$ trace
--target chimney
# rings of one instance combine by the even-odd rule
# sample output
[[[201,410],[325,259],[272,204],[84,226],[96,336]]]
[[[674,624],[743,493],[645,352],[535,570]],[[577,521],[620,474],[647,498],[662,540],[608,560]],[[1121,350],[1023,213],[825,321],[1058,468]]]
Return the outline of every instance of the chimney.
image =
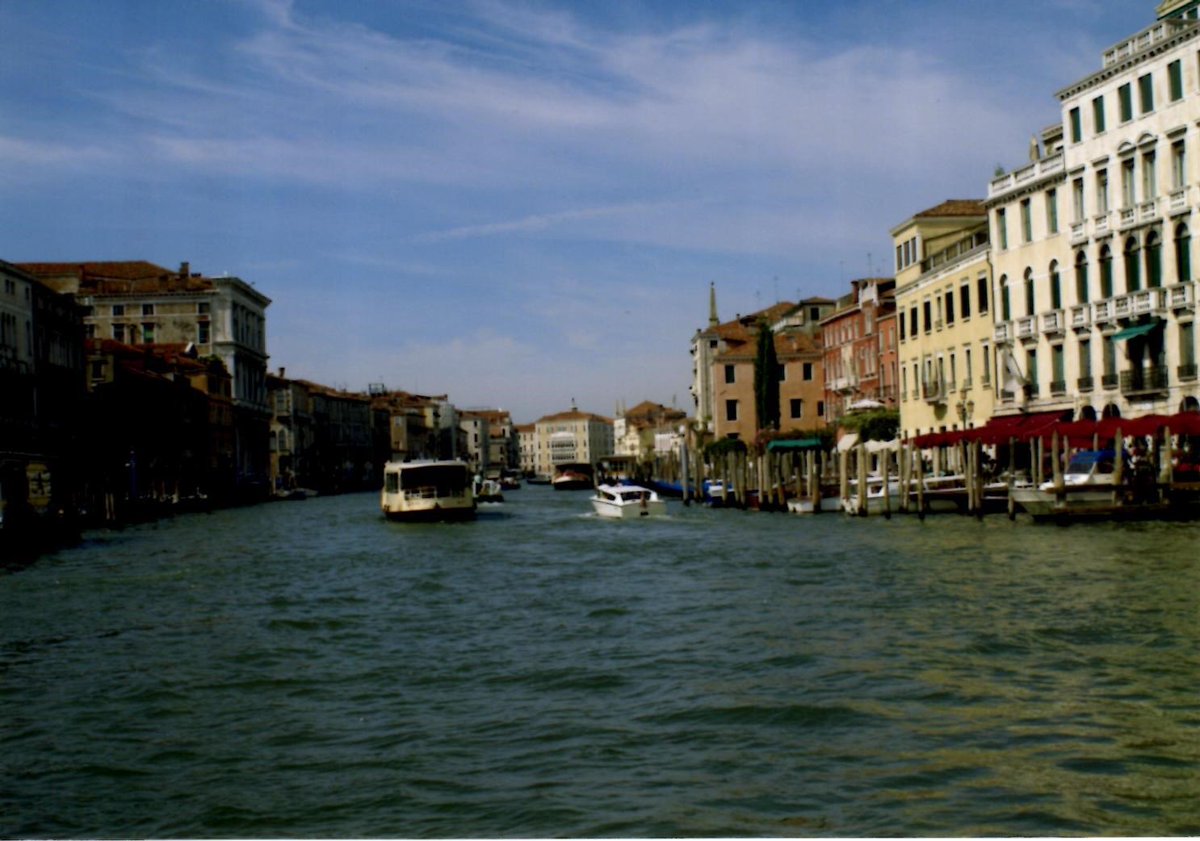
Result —
[[[280,366],[279,369],[279,376],[281,379],[285,379],[285,372],[286,370],[284,366]]]
[[[190,263],[186,261],[182,261],[180,265],[179,274],[182,279],[188,279],[190,276]]]

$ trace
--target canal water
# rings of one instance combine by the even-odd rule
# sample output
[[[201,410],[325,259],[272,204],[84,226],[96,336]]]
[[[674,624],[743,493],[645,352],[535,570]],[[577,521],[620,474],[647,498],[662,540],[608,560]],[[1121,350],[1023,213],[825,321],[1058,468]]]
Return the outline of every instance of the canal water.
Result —
[[[588,516],[587,494],[528,487],[509,493],[504,512],[461,525],[402,525],[381,519],[374,495],[350,495],[195,515],[88,537],[82,545],[0,573],[0,836],[397,836],[401,837],[1200,834],[1200,524],[1045,526],[1005,519],[801,517],[673,506],[662,521],[611,522]]]

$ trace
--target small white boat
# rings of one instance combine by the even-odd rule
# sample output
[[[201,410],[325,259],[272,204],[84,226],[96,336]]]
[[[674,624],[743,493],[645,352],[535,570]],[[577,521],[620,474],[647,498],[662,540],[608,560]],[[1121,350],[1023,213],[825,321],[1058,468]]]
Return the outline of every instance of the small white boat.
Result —
[[[504,498],[501,483],[495,479],[483,479],[477,483],[474,491],[475,497],[476,504],[494,504],[504,502]]]
[[[381,496],[381,510],[388,519],[411,521],[462,520],[475,518],[476,507],[472,489],[472,477],[468,465],[459,461],[414,461],[410,462],[387,462],[384,471],[384,485]]]
[[[596,514],[602,517],[626,519],[636,519],[641,517],[666,515],[666,503],[655,491],[636,485],[601,485],[596,488],[596,492],[591,501]]]

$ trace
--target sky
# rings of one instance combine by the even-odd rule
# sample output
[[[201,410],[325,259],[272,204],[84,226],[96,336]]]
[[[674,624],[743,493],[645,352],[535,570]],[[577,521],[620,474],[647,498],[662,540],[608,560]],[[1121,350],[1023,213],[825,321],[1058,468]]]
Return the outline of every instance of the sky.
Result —
[[[269,365],[292,376],[360,392],[371,384],[448,397],[459,408],[504,407],[519,424],[571,407],[606,415],[646,399],[692,411],[689,338],[707,322],[711,283],[722,321],[786,300],[845,294],[852,278],[892,274],[890,228],[948,198],[984,198],[993,170],[1026,162],[1030,136],[1061,119],[1055,92],[1099,69],[1102,50],[1154,23],[1155,0],[879,0],[512,2],[505,0],[205,0],[0,0],[0,258],[12,262],[136,260],[243,278],[273,300],[266,314]]]

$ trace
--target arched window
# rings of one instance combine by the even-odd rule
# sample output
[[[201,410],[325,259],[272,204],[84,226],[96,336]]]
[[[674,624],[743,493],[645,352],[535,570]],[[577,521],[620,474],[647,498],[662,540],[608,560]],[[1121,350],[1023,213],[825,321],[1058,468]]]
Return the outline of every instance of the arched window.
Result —
[[[1090,405],[1087,405],[1081,408],[1079,420],[1086,421],[1096,421],[1096,413],[1095,408]]]
[[[1126,240],[1124,249],[1125,275],[1125,291],[1129,293],[1137,291],[1141,288],[1139,258],[1139,247],[1135,237],[1131,237]]]
[[[1035,315],[1035,299],[1034,280],[1033,273],[1031,268],[1026,268],[1024,276],[1024,284],[1026,311],[1026,316],[1031,316]]]
[[[1061,282],[1058,265],[1057,261],[1052,261],[1049,270],[1051,305],[1052,310],[1062,310]]]
[[[1011,320],[1010,293],[1006,275],[1002,275],[999,282],[1001,301],[1001,320],[1006,322]]]
[[[1088,277],[1088,267],[1086,253],[1083,249],[1076,254],[1075,272],[1076,298],[1078,304],[1086,304],[1089,300]]]
[[[1114,404],[1110,403],[1106,404],[1102,412],[1102,418],[1121,418],[1120,408]]]
[[[1152,231],[1146,236],[1145,252],[1147,288],[1156,288],[1162,286],[1161,251],[1162,247],[1161,238],[1156,231]]]
[[[1190,234],[1187,224],[1180,224],[1175,230],[1175,258],[1176,280],[1179,284],[1190,281]]]
[[[1100,291],[1102,300],[1113,297],[1113,277],[1112,254],[1110,247],[1106,245],[1102,247],[1100,254]]]

